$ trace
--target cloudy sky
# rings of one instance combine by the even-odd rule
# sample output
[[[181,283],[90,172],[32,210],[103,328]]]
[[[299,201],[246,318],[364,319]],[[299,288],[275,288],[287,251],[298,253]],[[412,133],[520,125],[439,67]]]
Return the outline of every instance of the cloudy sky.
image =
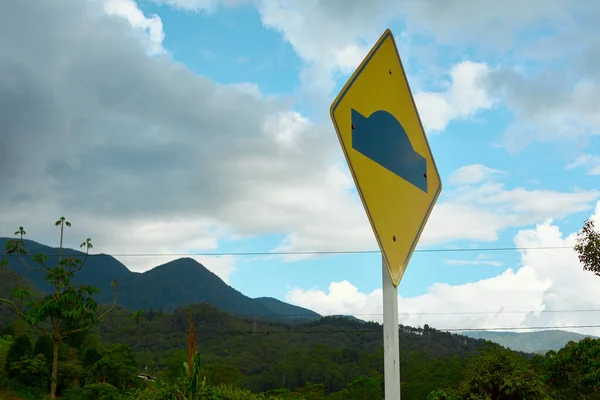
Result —
[[[248,296],[271,296],[327,314],[350,313],[365,319],[381,320],[381,256],[376,252],[315,257],[274,255],[226,255],[243,252],[375,251],[377,247],[328,115],[331,102],[378,37],[389,27],[394,34],[445,187],[399,288],[400,323],[414,325],[428,324],[443,329],[596,325],[600,314],[600,278],[582,270],[571,247],[584,220],[594,215],[600,221],[600,143],[600,37],[597,26],[600,6],[591,1],[538,0],[498,2],[483,0],[101,0],[3,1],[0,23],[0,236],[10,236],[19,225],[24,225],[31,239],[55,246],[59,240],[52,222],[63,215],[73,223],[66,244],[74,245],[91,236],[97,252],[114,254],[132,270],[143,271],[188,253],[227,254],[193,257]],[[600,329],[582,330],[600,334]]]

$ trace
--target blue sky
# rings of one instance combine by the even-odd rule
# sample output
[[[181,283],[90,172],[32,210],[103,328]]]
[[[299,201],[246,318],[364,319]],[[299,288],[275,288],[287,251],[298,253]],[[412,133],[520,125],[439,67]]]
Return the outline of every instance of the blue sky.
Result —
[[[149,14],[155,13],[161,16],[166,34],[163,44],[177,61],[181,61],[200,74],[222,83],[251,82],[257,84],[261,91],[268,94],[293,95],[301,91],[298,75],[303,61],[280,33],[262,26],[260,13],[250,5],[237,8],[219,7],[214,13],[192,12],[174,9],[169,6],[142,3],[142,8]],[[556,143],[540,144],[514,154],[495,144],[501,140],[513,117],[510,110],[499,103],[493,110],[483,110],[467,120],[451,120],[443,133],[428,136],[445,185],[453,171],[465,165],[480,164],[505,171],[508,177],[504,181],[507,188],[543,189],[570,192],[577,188],[595,190],[594,179],[578,173],[576,185],[564,165],[573,154]],[[284,300],[291,286],[326,291],[330,282],[349,280],[360,292],[369,293],[381,286],[380,254],[349,254],[285,263],[278,258],[242,257],[236,261],[236,270],[231,276],[230,284],[251,296],[271,296]],[[466,253],[416,252],[399,288],[401,296],[412,297],[426,294],[432,285],[439,282],[458,285],[495,277],[507,268],[519,268],[519,252],[487,251]],[[466,60],[487,62],[493,64],[519,61],[519,56],[509,53],[508,59],[499,56],[482,58],[478,51],[461,46],[436,46],[435,38],[425,35],[414,35],[410,42],[435,53],[436,69],[447,71],[454,65]],[[502,230],[496,241],[459,240],[420,248],[514,247],[514,237],[521,227]],[[416,57],[404,61],[409,75],[420,76],[423,82],[422,90],[440,90],[447,77],[426,74],[432,67]],[[282,236],[273,235],[219,246],[219,251],[227,252],[248,251],[269,251]],[[575,232],[590,213],[590,208],[554,223],[567,232]],[[320,119],[324,116],[305,106],[301,100],[293,107],[311,118]],[[344,72],[335,81],[335,88],[328,98],[338,92],[350,75]],[[398,20],[388,25],[396,35],[401,35],[405,29],[404,21]],[[549,69],[550,65],[530,62],[519,64],[527,69]],[[473,261],[472,265],[449,265],[444,260]],[[535,39],[547,32],[542,29],[523,36]],[[480,256],[492,264],[476,263]],[[439,201],[444,202],[445,191]]]
[[[399,288],[401,310],[413,313],[400,322],[416,325],[426,323],[442,328],[477,328],[584,324],[567,310],[600,306],[590,295],[600,288],[600,281],[583,272],[572,250],[477,251],[476,248],[569,247],[585,219],[598,214],[600,162],[598,151],[600,87],[595,48],[588,31],[598,29],[581,16],[595,15],[599,7],[560,1],[551,10],[538,0],[520,4],[520,17],[489,1],[468,3],[458,0],[441,12],[433,2],[343,2],[263,0],[104,0],[75,7],[69,19],[59,4],[46,7],[64,23],[88,17],[89,33],[66,41],[61,35],[49,67],[43,71],[55,93],[65,93],[63,112],[77,98],[85,110],[55,117],[50,140],[79,146],[74,161],[41,160],[22,175],[29,180],[51,176],[46,188],[56,200],[35,206],[39,215],[68,212],[80,221],[76,232],[94,237],[100,252],[135,255],[119,257],[131,269],[141,271],[172,259],[168,254],[377,250],[376,244],[352,181],[329,116],[329,105],[384,29],[392,29],[445,187]],[[381,320],[381,255],[372,253],[331,255],[295,260],[279,256],[200,256],[196,258],[238,290],[251,297],[270,296],[328,314],[368,315]],[[30,223],[33,239],[52,244],[52,232],[16,205],[12,214],[0,216],[1,226]],[[73,191],[71,182],[86,171],[92,171],[95,184],[86,194]],[[430,316],[426,313],[462,310],[467,317]],[[32,35],[51,49],[52,36],[39,30]],[[70,137],[85,127],[90,135],[84,143]],[[96,67],[98,72],[84,84],[74,81]],[[500,310],[528,310],[532,313],[502,315]],[[132,167],[123,166],[115,157],[128,155]],[[18,52],[13,60],[34,62]],[[41,90],[46,86],[32,79],[31,87]],[[146,168],[137,158],[156,161]],[[471,312],[491,312],[488,316],[467,315]],[[163,253],[158,259],[138,254]],[[24,197],[28,189],[23,187],[14,192]],[[71,60],[69,71],[59,60]],[[465,8],[478,19],[467,19]],[[108,90],[123,91],[108,98]],[[576,39],[580,47],[567,46]],[[111,148],[110,158],[101,152]]]
[[[165,37],[163,44],[176,61],[184,63],[199,75],[204,75],[219,83],[255,82],[263,93],[292,96],[298,92],[300,83],[298,77],[302,62],[292,46],[282,38],[281,34],[262,25],[259,12],[250,5],[234,8],[220,7],[213,13],[193,12],[142,1],[139,6],[147,15],[158,14],[163,22]],[[571,191],[573,186],[564,170],[565,156],[560,146],[554,144],[550,146],[538,145],[536,149],[513,155],[502,148],[492,146],[494,141],[500,141],[511,119],[511,113],[501,106],[491,111],[482,112],[469,121],[451,121],[443,135],[430,135],[429,139],[444,183],[453,171],[464,165],[482,164],[509,172],[510,176],[505,182],[508,187],[544,188],[531,180],[552,181],[549,189]],[[360,291],[370,292],[381,286],[381,256],[377,254],[350,254],[286,263],[277,258],[243,257],[236,261],[236,272],[231,275],[231,284],[251,297],[272,296],[284,300],[290,286],[326,289],[330,282],[344,279],[354,283]],[[415,253],[400,287],[400,294],[412,297],[426,293],[430,285],[439,282],[458,284],[494,277],[505,268],[518,266],[518,252],[502,252],[476,253]],[[217,252],[269,252],[284,235],[269,235],[220,245]],[[439,246],[427,246],[435,249],[458,247],[514,247],[513,238],[518,230],[508,228],[495,242],[458,241]],[[455,63],[473,58],[456,47],[439,47],[437,67],[447,71]],[[475,259],[478,254],[484,254],[494,260],[504,263],[503,267],[486,265],[450,266],[444,264],[445,259]],[[579,228],[583,219],[589,217],[590,211],[573,215],[574,224],[557,222],[569,232]],[[420,70],[428,68],[416,59],[406,62],[409,74],[418,74]],[[343,74],[336,81],[336,86],[329,99],[343,86],[350,74]],[[402,33],[404,26],[401,20],[389,26],[397,35]],[[414,40],[437,49],[431,38],[418,37]],[[579,181],[582,188],[594,189],[593,179]],[[423,89],[434,89],[440,81],[427,84]],[[304,113],[305,107],[301,105],[294,108]],[[375,247],[356,249],[369,251]],[[444,200],[444,191],[439,201]]]

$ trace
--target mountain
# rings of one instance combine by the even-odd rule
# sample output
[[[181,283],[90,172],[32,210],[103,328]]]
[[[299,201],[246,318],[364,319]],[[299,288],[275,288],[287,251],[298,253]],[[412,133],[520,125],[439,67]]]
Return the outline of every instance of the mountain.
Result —
[[[488,340],[499,344],[504,347],[517,351],[529,353],[545,353],[550,350],[556,351],[564,347],[568,342],[572,341],[577,342],[586,337],[595,337],[559,330],[546,330],[534,332],[503,332],[481,331],[469,331],[461,332],[462,335],[474,338]]]
[[[348,319],[357,322],[362,323],[367,322],[363,320],[351,315],[330,315],[330,317],[335,317]]]
[[[316,320],[320,319],[321,316],[310,310],[283,302],[277,299],[269,297],[258,297],[253,300],[272,310],[274,314],[285,316],[291,319],[297,319],[299,318],[305,321]],[[359,322],[365,322],[353,316],[337,315],[332,315],[328,317],[336,317],[347,318]]]
[[[15,272],[8,269],[0,270],[0,297],[14,301],[17,301],[13,294],[13,289],[16,287],[33,290],[32,284],[20,275]],[[11,306],[4,303],[0,303],[0,327],[4,327],[11,321],[15,319],[15,315],[11,310]]]
[[[315,320],[320,318],[320,315],[311,310],[306,309],[298,306],[292,305],[271,297],[261,297],[253,299],[255,302],[272,311],[271,313],[292,319]]]
[[[98,287],[100,292],[95,299],[100,303],[109,303],[113,301],[114,289],[110,284],[114,279],[118,280],[119,293],[117,303],[129,309],[159,310],[168,311],[191,304],[207,302],[233,315],[259,318],[280,321],[293,321],[318,319],[320,315],[310,310],[288,304],[272,298],[252,299],[229,286],[216,275],[192,258],[181,258],[156,267],[143,273],[132,272],[123,264],[108,254],[97,254],[88,256],[85,267],[78,272],[73,282],[77,284],[86,284]],[[25,268],[17,257],[1,254],[0,258],[7,258],[9,262],[8,268],[21,276],[40,292],[48,294],[50,287],[43,278],[45,274]],[[25,240],[26,247],[31,254],[42,253],[48,256],[47,265],[57,265],[59,249],[43,245],[32,240]],[[62,257],[84,258],[84,253],[76,250],[64,248]],[[9,238],[0,238],[0,248],[4,248]],[[26,259],[30,266],[37,265],[32,259]]]

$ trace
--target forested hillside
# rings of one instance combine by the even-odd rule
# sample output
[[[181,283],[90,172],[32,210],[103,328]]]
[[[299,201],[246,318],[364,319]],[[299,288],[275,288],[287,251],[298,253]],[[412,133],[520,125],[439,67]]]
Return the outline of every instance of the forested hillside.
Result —
[[[6,246],[8,256],[0,267],[13,266],[0,272],[0,366],[0,388],[13,390],[27,399],[42,399],[49,391],[50,399],[79,400],[239,399],[352,400],[379,400],[384,395],[382,325],[343,316],[289,321],[289,305],[273,299],[246,299],[255,307],[263,307],[267,314],[232,315],[214,303],[202,302],[171,310],[149,307],[129,309],[116,303],[99,304],[91,297],[98,294],[98,289],[83,282],[80,275],[86,265],[68,253],[53,267],[43,255],[33,256],[44,265],[40,271],[25,267],[27,271],[40,273],[53,290],[49,295],[31,290],[33,285],[15,272],[14,258],[26,265],[33,259],[18,256],[26,253],[26,242],[17,240]],[[421,328],[399,326],[402,399],[457,400],[479,398],[497,399],[566,400],[577,398],[600,399],[600,340],[587,338],[577,343],[571,342],[557,352],[551,351],[544,356],[518,353],[484,340],[436,330],[428,326]],[[192,260],[184,259],[175,270],[189,274],[202,270]],[[117,298],[124,293],[117,279],[108,284]],[[168,278],[167,269],[156,268],[160,281]],[[272,313],[281,316],[279,320],[267,319]],[[82,245],[91,249],[89,240]]]
[[[208,385],[221,393],[239,393],[215,398],[239,400],[243,389],[283,399],[313,399],[348,400],[383,399],[383,354],[381,325],[354,321],[341,317],[329,317],[295,326],[283,323],[250,320],[232,316],[206,303],[177,309],[174,313],[145,313],[137,322],[130,319],[131,311],[121,308],[115,311],[113,319],[109,319],[89,333],[75,336],[61,347],[61,371],[59,388],[65,399],[92,399],[98,393],[111,393],[133,399],[145,390],[148,399],[167,399],[158,395],[163,384],[176,384],[188,357],[188,340],[191,320],[195,329],[194,342],[202,360],[200,370]],[[556,389],[555,399],[572,399],[575,394],[588,393],[595,400],[599,397],[592,394],[595,380],[589,381],[595,368],[581,364],[582,357],[598,357],[600,341],[585,341],[544,357],[520,355],[485,341],[440,331],[400,326],[402,399],[467,399],[459,394],[473,391],[478,379],[489,379],[491,385],[502,386],[506,379],[514,380],[532,394],[531,399],[546,399],[543,395]],[[35,355],[44,352],[43,337],[38,337],[30,330],[22,332],[22,323],[13,323],[1,329],[4,336],[4,359],[9,356],[9,387],[27,388],[31,394],[44,388],[45,359]],[[141,372],[159,380],[151,382],[135,376]],[[26,364],[18,363],[17,355],[31,357]],[[38,378],[22,375],[25,371],[34,372]],[[7,351],[11,342],[14,354],[10,357]],[[551,379],[545,384],[543,368]],[[460,397],[445,397],[450,392]],[[250,400],[252,395],[248,392],[244,397]],[[15,333],[14,327],[19,327],[21,333]],[[88,390],[79,389],[83,384]]]
[[[367,377],[378,387],[382,386],[383,347],[381,325],[374,323],[363,323],[340,317],[324,318],[314,322],[294,326],[289,324],[245,319],[232,316],[208,304],[199,304],[178,309],[173,313],[145,313],[137,324],[129,319],[131,312],[124,309],[116,310],[114,319],[107,320],[85,338],[77,338],[81,342],[74,347],[83,355],[82,363],[89,356],[90,348],[109,349],[117,343],[131,349],[136,361],[137,370],[170,381],[179,375],[181,363],[187,360],[188,333],[191,315],[196,331],[196,348],[204,360],[204,371],[213,385],[228,384],[249,389],[254,392],[282,393],[287,392],[301,392],[308,386],[324,395],[343,391],[349,383],[362,376]],[[483,346],[484,341],[433,330],[425,330],[400,326],[401,341],[403,393],[407,399],[425,398],[432,390],[454,384],[461,378],[465,360]],[[10,325],[5,332],[12,332]]]
[[[361,323],[340,317],[326,318],[310,323],[293,326],[289,324],[246,320],[230,316],[208,304],[200,304],[176,310],[174,314],[146,314],[143,321],[131,329],[115,330],[113,322],[107,321],[101,328],[100,337],[108,343],[118,342],[130,345],[139,356],[139,361],[153,373],[158,373],[167,366],[164,362],[177,350],[185,351],[190,314],[193,318],[197,336],[197,348],[209,364],[235,367],[243,376],[243,386],[261,392],[283,387],[294,390],[304,386],[306,382],[323,383],[327,392],[340,391],[352,377],[382,373],[383,354],[382,333],[381,325],[374,323]],[[476,352],[486,342],[440,331],[400,327],[402,363],[406,365],[407,396],[419,394],[426,396],[432,389],[452,383],[459,373],[462,359]],[[127,320],[122,314],[117,319],[125,324]],[[431,376],[431,379],[421,380],[419,376]]]

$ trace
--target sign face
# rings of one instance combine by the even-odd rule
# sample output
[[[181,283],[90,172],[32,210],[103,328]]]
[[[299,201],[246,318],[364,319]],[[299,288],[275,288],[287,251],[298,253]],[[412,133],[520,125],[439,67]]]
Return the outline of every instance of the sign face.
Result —
[[[435,203],[442,189],[441,180],[417,111],[392,33],[388,28],[354,73],[331,106],[331,117],[355,183],[384,258],[394,286],[398,286]]]

